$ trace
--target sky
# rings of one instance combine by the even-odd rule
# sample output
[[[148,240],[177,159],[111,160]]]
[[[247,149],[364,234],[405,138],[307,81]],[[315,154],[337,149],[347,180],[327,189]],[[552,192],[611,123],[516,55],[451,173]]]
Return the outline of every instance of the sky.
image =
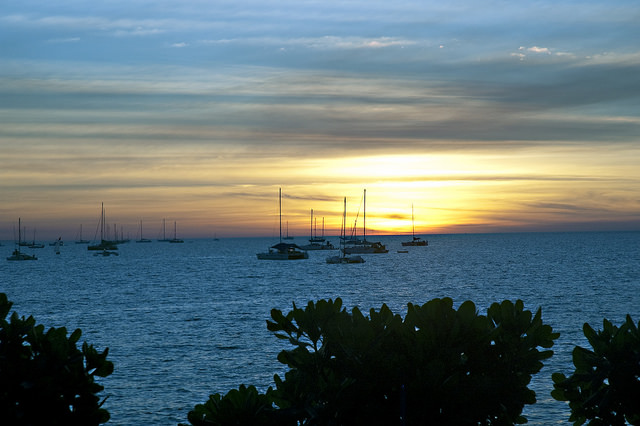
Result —
[[[367,234],[410,234],[413,208],[416,234],[454,233],[640,230],[640,4],[636,1],[393,1],[268,1],[154,0],[64,1],[24,0],[0,6],[0,239],[13,240],[19,217],[30,239],[76,238],[81,224],[86,239],[94,236],[103,202],[108,222],[135,239],[142,223],[145,238],[158,238],[163,219],[183,237],[277,236],[279,231],[278,188],[282,188],[282,224],[294,236],[309,236],[313,208],[317,230],[324,219],[327,235],[339,231],[346,196],[348,226],[363,224],[365,188]]]

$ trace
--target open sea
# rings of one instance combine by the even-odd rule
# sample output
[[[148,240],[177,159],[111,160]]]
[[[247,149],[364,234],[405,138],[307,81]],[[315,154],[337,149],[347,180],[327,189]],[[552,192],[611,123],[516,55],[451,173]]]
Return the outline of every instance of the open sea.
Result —
[[[565,404],[551,399],[552,372],[572,373],[571,352],[575,344],[590,348],[581,331],[585,321],[600,330],[604,317],[619,326],[629,313],[636,323],[640,320],[640,232],[597,232],[589,233],[536,233],[437,235],[426,236],[428,247],[406,247],[408,253],[397,253],[407,236],[369,237],[387,244],[390,253],[365,255],[366,264],[327,265],[324,258],[337,252],[310,251],[308,261],[259,261],[255,254],[266,250],[278,238],[256,238],[208,240],[185,240],[184,245],[159,242],[121,244],[118,256],[96,256],[84,246],[67,240],[57,256],[52,247],[23,250],[38,255],[38,261],[12,262],[4,260],[13,250],[13,242],[4,241],[0,251],[0,292],[6,293],[18,315],[32,316],[47,328],[65,326],[69,332],[80,327],[82,339],[102,350],[108,346],[115,373],[99,381],[106,389],[99,395],[108,397],[104,407],[111,413],[110,425],[176,425],[187,420],[187,412],[214,392],[225,393],[241,384],[252,384],[263,390],[273,384],[273,375],[287,371],[276,359],[278,351],[289,347],[265,329],[272,307],[288,312],[294,302],[301,307],[311,300],[342,297],[344,308],[359,307],[365,313],[386,303],[393,312],[404,315],[407,303],[422,304],[436,297],[451,297],[456,305],[471,299],[483,315],[492,302],[521,299],[531,312],[541,308],[543,321],[561,334],[553,349],[554,355],[529,386],[536,391],[538,403],[527,407],[524,413],[532,425],[568,424],[569,410]],[[307,237],[296,237],[293,242],[307,244]],[[337,246],[337,238],[329,238]]]

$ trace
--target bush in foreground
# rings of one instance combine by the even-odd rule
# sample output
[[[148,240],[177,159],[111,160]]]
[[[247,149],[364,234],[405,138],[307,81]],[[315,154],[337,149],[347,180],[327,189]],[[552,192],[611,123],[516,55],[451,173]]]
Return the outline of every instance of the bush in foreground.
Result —
[[[371,309],[367,318],[357,307],[347,312],[340,299],[309,302],[305,309],[295,307],[286,315],[274,309],[266,326],[279,338],[288,340],[294,347],[278,354],[278,360],[290,368],[283,377],[274,376],[276,387],[261,395],[253,386],[243,386],[224,395],[213,394],[206,403],[197,405],[187,416],[192,425],[252,424],[257,425],[423,425],[505,425],[527,422],[521,413],[525,405],[535,403],[535,393],[528,388],[532,376],[543,367],[542,361],[553,355],[550,349],[559,335],[542,322],[540,309],[534,314],[524,309],[522,301],[493,303],[485,315],[479,315],[474,304],[467,300],[456,311],[450,298],[432,300],[421,306],[409,304],[405,319],[394,313],[385,305],[378,311]]]
[[[85,342],[80,351],[76,346],[82,332],[78,329],[67,338],[66,328],[50,328],[46,333],[43,325],[36,325],[33,317],[20,317],[15,312],[7,320],[12,304],[4,293],[0,293],[0,424],[23,425],[39,424],[54,425],[97,425],[109,421],[109,412],[101,407],[104,401],[100,402],[98,394],[104,387],[95,382],[95,377],[106,377],[113,372],[113,364],[106,360],[108,349],[101,353]]]
[[[561,373],[553,373],[554,389],[551,396],[560,401],[568,401],[572,413],[570,419],[576,425],[582,425],[588,420],[590,425],[611,425],[640,424],[640,336],[639,327],[634,324],[629,315],[619,328],[607,320],[603,320],[603,330],[597,332],[588,324],[584,324],[583,331],[593,350],[576,346],[573,351],[573,363],[576,369],[569,378]]]

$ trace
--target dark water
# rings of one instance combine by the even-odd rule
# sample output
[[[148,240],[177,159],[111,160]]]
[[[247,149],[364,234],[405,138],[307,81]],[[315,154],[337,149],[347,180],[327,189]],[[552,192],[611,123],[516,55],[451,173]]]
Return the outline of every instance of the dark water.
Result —
[[[397,253],[402,237],[380,237],[390,250],[389,254],[365,255],[367,262],[361,265],[327,265],[324,260],[330,252],[310,252],[309,260],[286,262],[257,260],[255,254],[266,249],[273,239],[188,240],[183,244],[154,243],[122,245],[118,257],[95,257],[83,246],[68,242],[56,256],[52,247],[32,250],[40,259],[34,262],[5,262],[13,247],[6,242],[0,249],[0,292],[6,293],[20,315],[33,315],[38,323],[54,327],[81,328],[84,340],[100,349],[109,348],[109,359],[115,363],[114,375],[102,380],[112,425],[174,425],[187,420],[187,412],[214,392],[224,393],[244,382],[263,389],[272,384],[273,374],[284,372],[275,355],[285,346],[267,331],[265,324],[273,307],[287,312],[293,302],[302,306],[310,300],[341,297],[346,308],[357,306],[366,311],[386,303],[394,312],[404,314],[407,303],[421,304],[435,297],[452,297],[456,305],[471,299],[482,314],[492,302],[521,299],[530,311],[542,307],[542,319],[562,335],[554,348],[555,353],[532,383],[539,402],[524,411],[531,424],[567,423],[569,412],[564,404],[553,400],[549,394],[552,388],[551,372],[572,372],[571,351],[576,344],[588,347],[581,328],[586,321],[599,330],[604,317],[619,325],[627,314],[640,321],[640,232],[615,233],[553,233],[448,235],[428,236],[429,247],[410,247],[407,254]],[[302,237],[293,242],[307,243]]]

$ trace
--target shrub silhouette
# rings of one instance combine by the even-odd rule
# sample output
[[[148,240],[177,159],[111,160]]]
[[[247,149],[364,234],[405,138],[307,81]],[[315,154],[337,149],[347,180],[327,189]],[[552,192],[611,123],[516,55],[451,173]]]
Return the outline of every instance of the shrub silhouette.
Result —
[[[278,425],[505,425],[527,422],[521,413],[525,405],[535,403],[535,393],[528,388],[532,376],[541,370],[543,360],[553,355],[550,349],[559,335],[542,322],[540,309],[534,314],[524,309],[522,301],[493,303],[485,316],[479,315],[474,304],[467,300],[456,311],[450,298],[432,300],[421,306],[409,304],[405,320],[383,304],[379,311],[371,309],[367,318],[355,307],[350,313],[343,309],[341,299],[309,302],[305,309],[295,307],[286,315],[274,308],[267,326],[278,338],[289,340],[294,349],[281,351],[277,359],[289,367],[283,378],[274,376],[276,386],[261,394],[252,386],[243,386],[224,395],[213,394],[206,403],[197,405],[187,416],[192,425],[226,425],[231,424]]]
[[[558,401],[569,401],[571,412],[570,420],[576,425],[582,425],[588,420],[591,425],[615,425],[640,424],[640,332],[629,315],[621,327],[617,327],[607,320],[603,320],[603,330],[597,332],[588,324],[584,324],[583,333],[594,350],[589,350],[576,345],[573,351],[573,363],[576,369],[569,378],[561,373],[553,373],[554,389],[552,396]]]
[[[81,335],[81,330],[77,329],[67,338],[66,328],[50,328],[45,334],[43,325],[36,325],[33,317],[24,318],[15,313],[7,320],[12,304],[4,293],[0,293],[0,424],[23,425],[41,424],[52,425],[95,425],[107,422],[109,418],[108,410],[101,408],[102,404],[97,395],[104,387],[95,382],[95,377],[106,377],[113,372],[113,364],[106,360],[108,349],[100,353],[85,342],[80,352],[76,345]]]

